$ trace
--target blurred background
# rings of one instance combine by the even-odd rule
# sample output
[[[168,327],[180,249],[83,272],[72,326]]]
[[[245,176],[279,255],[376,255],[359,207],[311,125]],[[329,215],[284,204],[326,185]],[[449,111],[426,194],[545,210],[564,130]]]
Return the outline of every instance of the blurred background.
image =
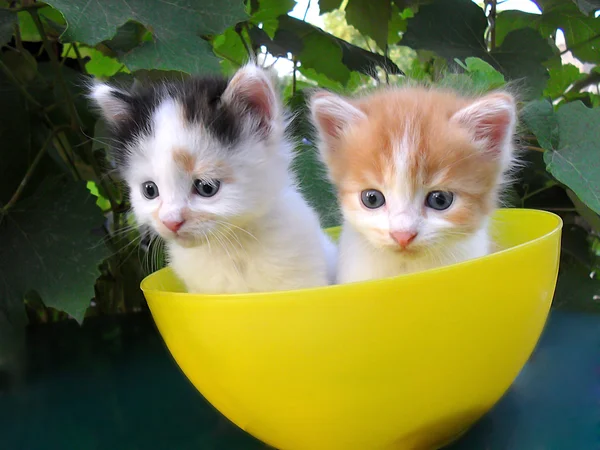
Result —
[[[333,192],[316,157],[312,133],[305,116],[305,91],[318,86],[349,95],[367,87],[413,79],[485,91],[512,83],[522,96],[520,141],[526,163],[508,197],[507,206],[544,209],[561,215],[565,222],[561,270],[553,308],[594,314],[600,306],[600,282],[597,278],[600,222],[600,0],[319,0],[48,0],[0,0],[0,412],[3,399],[22,403],[24,397],[4,397],[32,374],[68,363],[102,365],[107,355],[137,354],[149,343],[168,376],[178,376],[153,329],[139,284],[144,276],[164,265],[163,245],[136,230],[124,188],[112,173],[106,131],[85,97],[85,87],[91,77],[123,83],[144,82],[207,73],[231,74],[250,57],[280,73],[284,101],[298,116],[291,129],[300,142],[296,166],[304,193],[320,213],[324,227],[338,224],[339,217]],[[27,427],[18,432],[9,424],[15,448],[34,448],[15,438],[29,433]],[[63,380],[41,396],[84,381]],[[14,403],[5,403],[4,411],[19,409]],[[15,424],[10,414],[0,423]],[[143,364],[137,379],[145,380]]]

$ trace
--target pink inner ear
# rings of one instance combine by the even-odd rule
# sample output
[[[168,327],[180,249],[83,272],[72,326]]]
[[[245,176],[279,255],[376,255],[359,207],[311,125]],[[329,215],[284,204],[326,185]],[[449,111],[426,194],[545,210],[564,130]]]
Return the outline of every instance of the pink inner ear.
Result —
[[[498,153],[502,151],[503,144],[510,138],[513,131],[512,126],[515,113],[514,108],[514,104],[510,98],[502,96],[497,96],[476,103],[465,108],[457,113],[454,117],[460,123],[470,129],[475,140],[485,142],[488,150],[494,153]]]
[[[254,79],[250,81],[246,81],[243,85],[238,85],[238,93],[242,102],[246,104],[249,108],[260,116],[265,126],[273,119],[274,109],[274,99],[270,87],[267,82],[261,79]]]
[[[316,116],[320,126],[323,132],[328,136],[333,138],[337,138],[340,136],[342,129],[342,124],[340,120],[336,117],[332,115],[324,113],[317,113]]]
[[[492,150],[499,151],[502,144],[507,136],[508,130],[511,120],[510,113],[503,111],[491,116],[482,118],[482,119],[475,131],[477,139],[487,140]]]

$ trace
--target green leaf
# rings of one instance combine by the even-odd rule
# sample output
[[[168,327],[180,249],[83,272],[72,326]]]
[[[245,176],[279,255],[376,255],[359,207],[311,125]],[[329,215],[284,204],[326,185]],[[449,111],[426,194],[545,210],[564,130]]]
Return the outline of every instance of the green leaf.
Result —
[[[595,232],[600,232],[600,215],[599,215],[593,211],[579,199],[573,191],[567,189],[567,194],[569,198],[573,203],[577,211],[580,215],[590,226]]]
[[[596,63],[600,62],[600,18],[584,15],[573,2],[569,1],[543,0],[538,2],[543,12],[540,24],[553,30],[560,29],[563,31],[567,47],[575,57],[584,62],[592,62]]]
[[[581,73],[577,67],[571,64],[566,64],[558,67],[549,69],[550,78],[549,78],[548,83],[544,92],[544,96],[555,99],[563,95],[568,87],[576,81],[586,76]]]
[[[496,45],[500,46],[508,34],[513,31],[519,29],[529,27],[539,30],[539,22],[542,15],[530,13],[517,10],[507,10],[499,13],[496,18]]]
[[[557,147],[559,143],[559,127],[553,106],[548,100],[543,99],[530,102],[526,104],[521,113],[521,118],[524,123],[536,137],[541,147],[545,149],[552,149]]]
[[[21,52],[5,52],[0,55],[0,58],[5,65],[10,68],[11,73],[23,84],[26,85],[36,77],[37,73],[37,61],[30,53],[25,50]]]
[[[67,182],[63,180],[51,179],[42,184],[34,196],[21,202],[3,218],[0,228],[0,233],[3,244],[0,248],[0,272],[5,280],[9,280],[10,292],[13,297],[22,299],[29,290],[37,291],[46,305],[66,312],[78,321],[82,321],[94,293],[94,283],[99,274],[98,266],[108,253],[99,235],[92,235],[92,229],[103,224],[103,216],[83,182]]]
[[[219,56],[228,60],[232,60],[236,62],[238,67],[242,65],[249,55],[239,35],[232,27],[220,35],[215,38],[213,42],[213,51]]]
[[[257,25],[261,23],[263,24],[262,28],[272,39],[278,24],[278,19],[280,15],[285,15],[294,8],[296,4],[296,0],[259,0],[259,9],[252,16],[250,21]]]
[[[319,6],[320,14],[322,14],[333,11],[334,10],[339,8],[342,2],[342,0],[319,0]]]
[[[81,56],[88,59],[85,64],[86,70],[89,74],[99,78],[109,78],[118,72],[121,68],[124,65],[116,59],[105,55],[100,51],[90,47],[80,45],[78,48]],[[62,57],[71,58],[75,59],[77,57],[76,53],[71,44],[66,44],[63,48]]]
[[[109,49],[115,55],[128,53],[144,42],[152,42],[152,35],[144,26],[136,22],[130,21],[118,28],[117,32],[111,39],[103,41],[98,48],[101,49],[105,47]]]
[[[111,205],[109,200],[101,195],[99,191],[98,187],[96,183],[92,181],[87,181],[86,187],[93,196],[97,198],[96,205],[103,211],[107,211],[110,209]]]
[[[347,23],[353,26],[363,34],[372,38],[381,49],[386,49],[388,40],[388,23],[391,18],[391,4],[390,0],[349,0],[345,9]]]
[[[255,27],[250,30],[253,43],[266,46],[269,52],[276,56],[284,56],[289,52],[296,56],[304,69],[312,69],[334,81],[340,82],[345,85],[351,80],[351,71],[356,71],[372,76],[374,66],[386,68],[391,74],[401,74],[400,70],[390,59],[355,46],[301,20],[288,16],[280,16],[279,21],[279,26],[272,40],[264,31]]]
[[[401,37],[401,33],[403,33],[407,30],[408,19],[414,17],[413,9],[407,8],[402,11],[394,4],[392,4],[391,19],[388,25],[388,44],[391,45],[397,44]]]
[[[415,49],[431,50],[451,62],[456,59],[464,60],[468,57],[477,57],[487,62],[499,70],[510,80],[521,80],[525,84],[527,97],[534,98],[541,94],[547,79],[547,69],[541,64],[553,55],[552,49],[544,38],[537,32],[531,28],[518,29],[510,32],[499,47],[489,53],[487,49],[484,34],[487,27],[487,19],[482,9],[470,0],[439,0],[423,5],[413,19],[409,20],[407,30],[402,39],[401,43]]]
[[[61,40],[68,42],[79,41],[93,46],[114,36],[120,26],[131,20],[141,23],[152,33],[152,41],[144,43],[122,56],[123,61],[131,71],[143,69],[178,70],[189,73],[193,73],[219,70],[218,61],[214,55],[210,44],[201,37],[220,34],[224,30],[247,17],[241,0],[206,0],[202,1],[178,0],[167,2],[160,0],[113,0],[109,8],[103,0],[48,0],[50,4],[61,10],[69,24]]]
[[[544,154],[544,159],[548,170],[557,180],[566,185],[589,207],[596,213],[600,213],[600,156],[598,149],[598,142],[600,142],[600,108],[591,109],[586,107],[580,102],[573,102],[560,107],[556,113],[559,132],[559,139],[558,146],[549,146],[547,137],[539,143],[547,150]]]
[[[538,32],[530,28],[526,28],[513,31],[506,36],[502,45],[483,58],[503,72],[509,79],[519,81],[523,83],[522,95],[526,98],[535,98],[541,95],[547,83],[548,77],[548,70],[541,64],[553,56],[553,51],[546,39],[542,38]]]
[[[0,46],[4,45],[11,40],[14,29],[14,25],[17,21],[17,16],[14,12],[3,9],[0,9]]]
[[[415,15],[408,23],[407,30],[402,39],[401,44],[416,49],[425,49],[433,51],[451,62],[456,58],[463,60],[471,56],[484,56],[487,52],[484,36],[487,25],[487,20],[482,9],[470,0],[438,0],[429,4],[423,5]]]
[[[466,70],[473,81],[477,90],[486,91],[499,88],[505,84],[504,76],[488,63],[479,58],[474,57],[470,57],[465,59]]]
[[[38,9],[38,14],[44,26],[44,29],[50,37],[58,37],[63,32],[65,24],[64,18],[60,12],[54,8],[48,6]],[[40,42],[41,38],[38,29],[31,16],[27,11],[22,11],[18,13],[19,28],[21,33],[21,37],[23,41],[36,42]]]

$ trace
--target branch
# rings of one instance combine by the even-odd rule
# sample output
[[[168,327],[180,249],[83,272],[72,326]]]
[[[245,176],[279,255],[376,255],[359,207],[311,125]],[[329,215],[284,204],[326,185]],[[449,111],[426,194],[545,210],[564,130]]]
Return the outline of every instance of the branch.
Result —
[[[534,146],[526,146],[525,149],[544,153],[546,151],[542,148]]]
[[[244,23],[240,23],[235,26],[235,30],[236,32],[239,36],[250,60],[254,62],[256,60],[256,56],[250,45],[246,40],[243,34],[243,29]]]
[[[294,96],[296,92],[297,86],[297,60],[295,55],[293,58],[293,74],[292,83],[292,96]]]
[[[496,0],[487,0],[486,3],[490,5],[490,11],[488,17],[489,24],[490,28],[490,50],[496,50],[496,12],[497,14],[496,7]]]
[[[600,38],[600,33],[595,35],[594,35],[587,39],[583,41],[579,42],[575,44],[571,47],[566,47],[565,50],[560,53],[561,56],[571,51],[587,44],[591,42]]]
[[[19,81],[4,62],[0,58],[0,69],[19,90],[23,95],[32,105],[40,110],[43,110],[43,107],[27,90]]]
[[[4,10],[14,12],[28,11],[40,9],[48,6],[47,4],[43,3],[34,3],[27,5],[23,5],[19,7],[5,8],[6,7],[0,8],[0,10]]]
[[[73,102],[71,94],[63,76],[59,61],[46,35],[43,24],[39,16],[37,9],[27,9],[34,22],[42,40],[43,46],[50,59],[55,72],[55,75],[60,85],[67,100],[67,104],[71,118],[71,124],[73,129],[82,129],[83,127],[79,116]]]
[[[571,88],[566,91],[564,95],[575,92],[579,92],[589,86],[600,83],[600,72],[592,72],[584,78],[574,83]]]
[[[48,147],[56,134],[64,129],[68,129],[70,127],[63,125],[51,131],[51,132],[32,162],[17,189],[9,201],[0,211],[4,214],[17,202],[27,185],[36,169],[46,152]]]

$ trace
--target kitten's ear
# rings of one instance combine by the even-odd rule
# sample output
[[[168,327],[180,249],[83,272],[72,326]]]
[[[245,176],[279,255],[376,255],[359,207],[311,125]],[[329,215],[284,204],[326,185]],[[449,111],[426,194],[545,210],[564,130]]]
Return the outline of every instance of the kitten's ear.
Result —
[[[260,128],[270,127],[273,121],[277,119],[280,113],[279,108],[279,101],[273,85],[273,81],[265,70],[252,63],[250,63],[238,70],[230,81],[222,97],[223,102],[242,108],[245,111],[249,112],[258,119]]]
[[[128,93],[112,87],[104,83],[94,83],[91,88],[89,96],[96,105],[100,108],[102,115],[108,123],[114,125],[126,121],[131,115],[131,97]]]
[[[512,147],[512,140],[515,132],[517,112],[515,100],[511,95],[504,93],[495,93],[486,96],[455,113],[450,120],[469,130],[475,141],[483,144],[487,152],[505,162],[511,159]]]
[[[310,108],[312,120],[318,131],[321,138],[328,147],[334,147],[337,140],[349,126],[365,118],[365,114],[346,100],[339,96],[325,91],[320,91],[313,95],[310,101]]]

